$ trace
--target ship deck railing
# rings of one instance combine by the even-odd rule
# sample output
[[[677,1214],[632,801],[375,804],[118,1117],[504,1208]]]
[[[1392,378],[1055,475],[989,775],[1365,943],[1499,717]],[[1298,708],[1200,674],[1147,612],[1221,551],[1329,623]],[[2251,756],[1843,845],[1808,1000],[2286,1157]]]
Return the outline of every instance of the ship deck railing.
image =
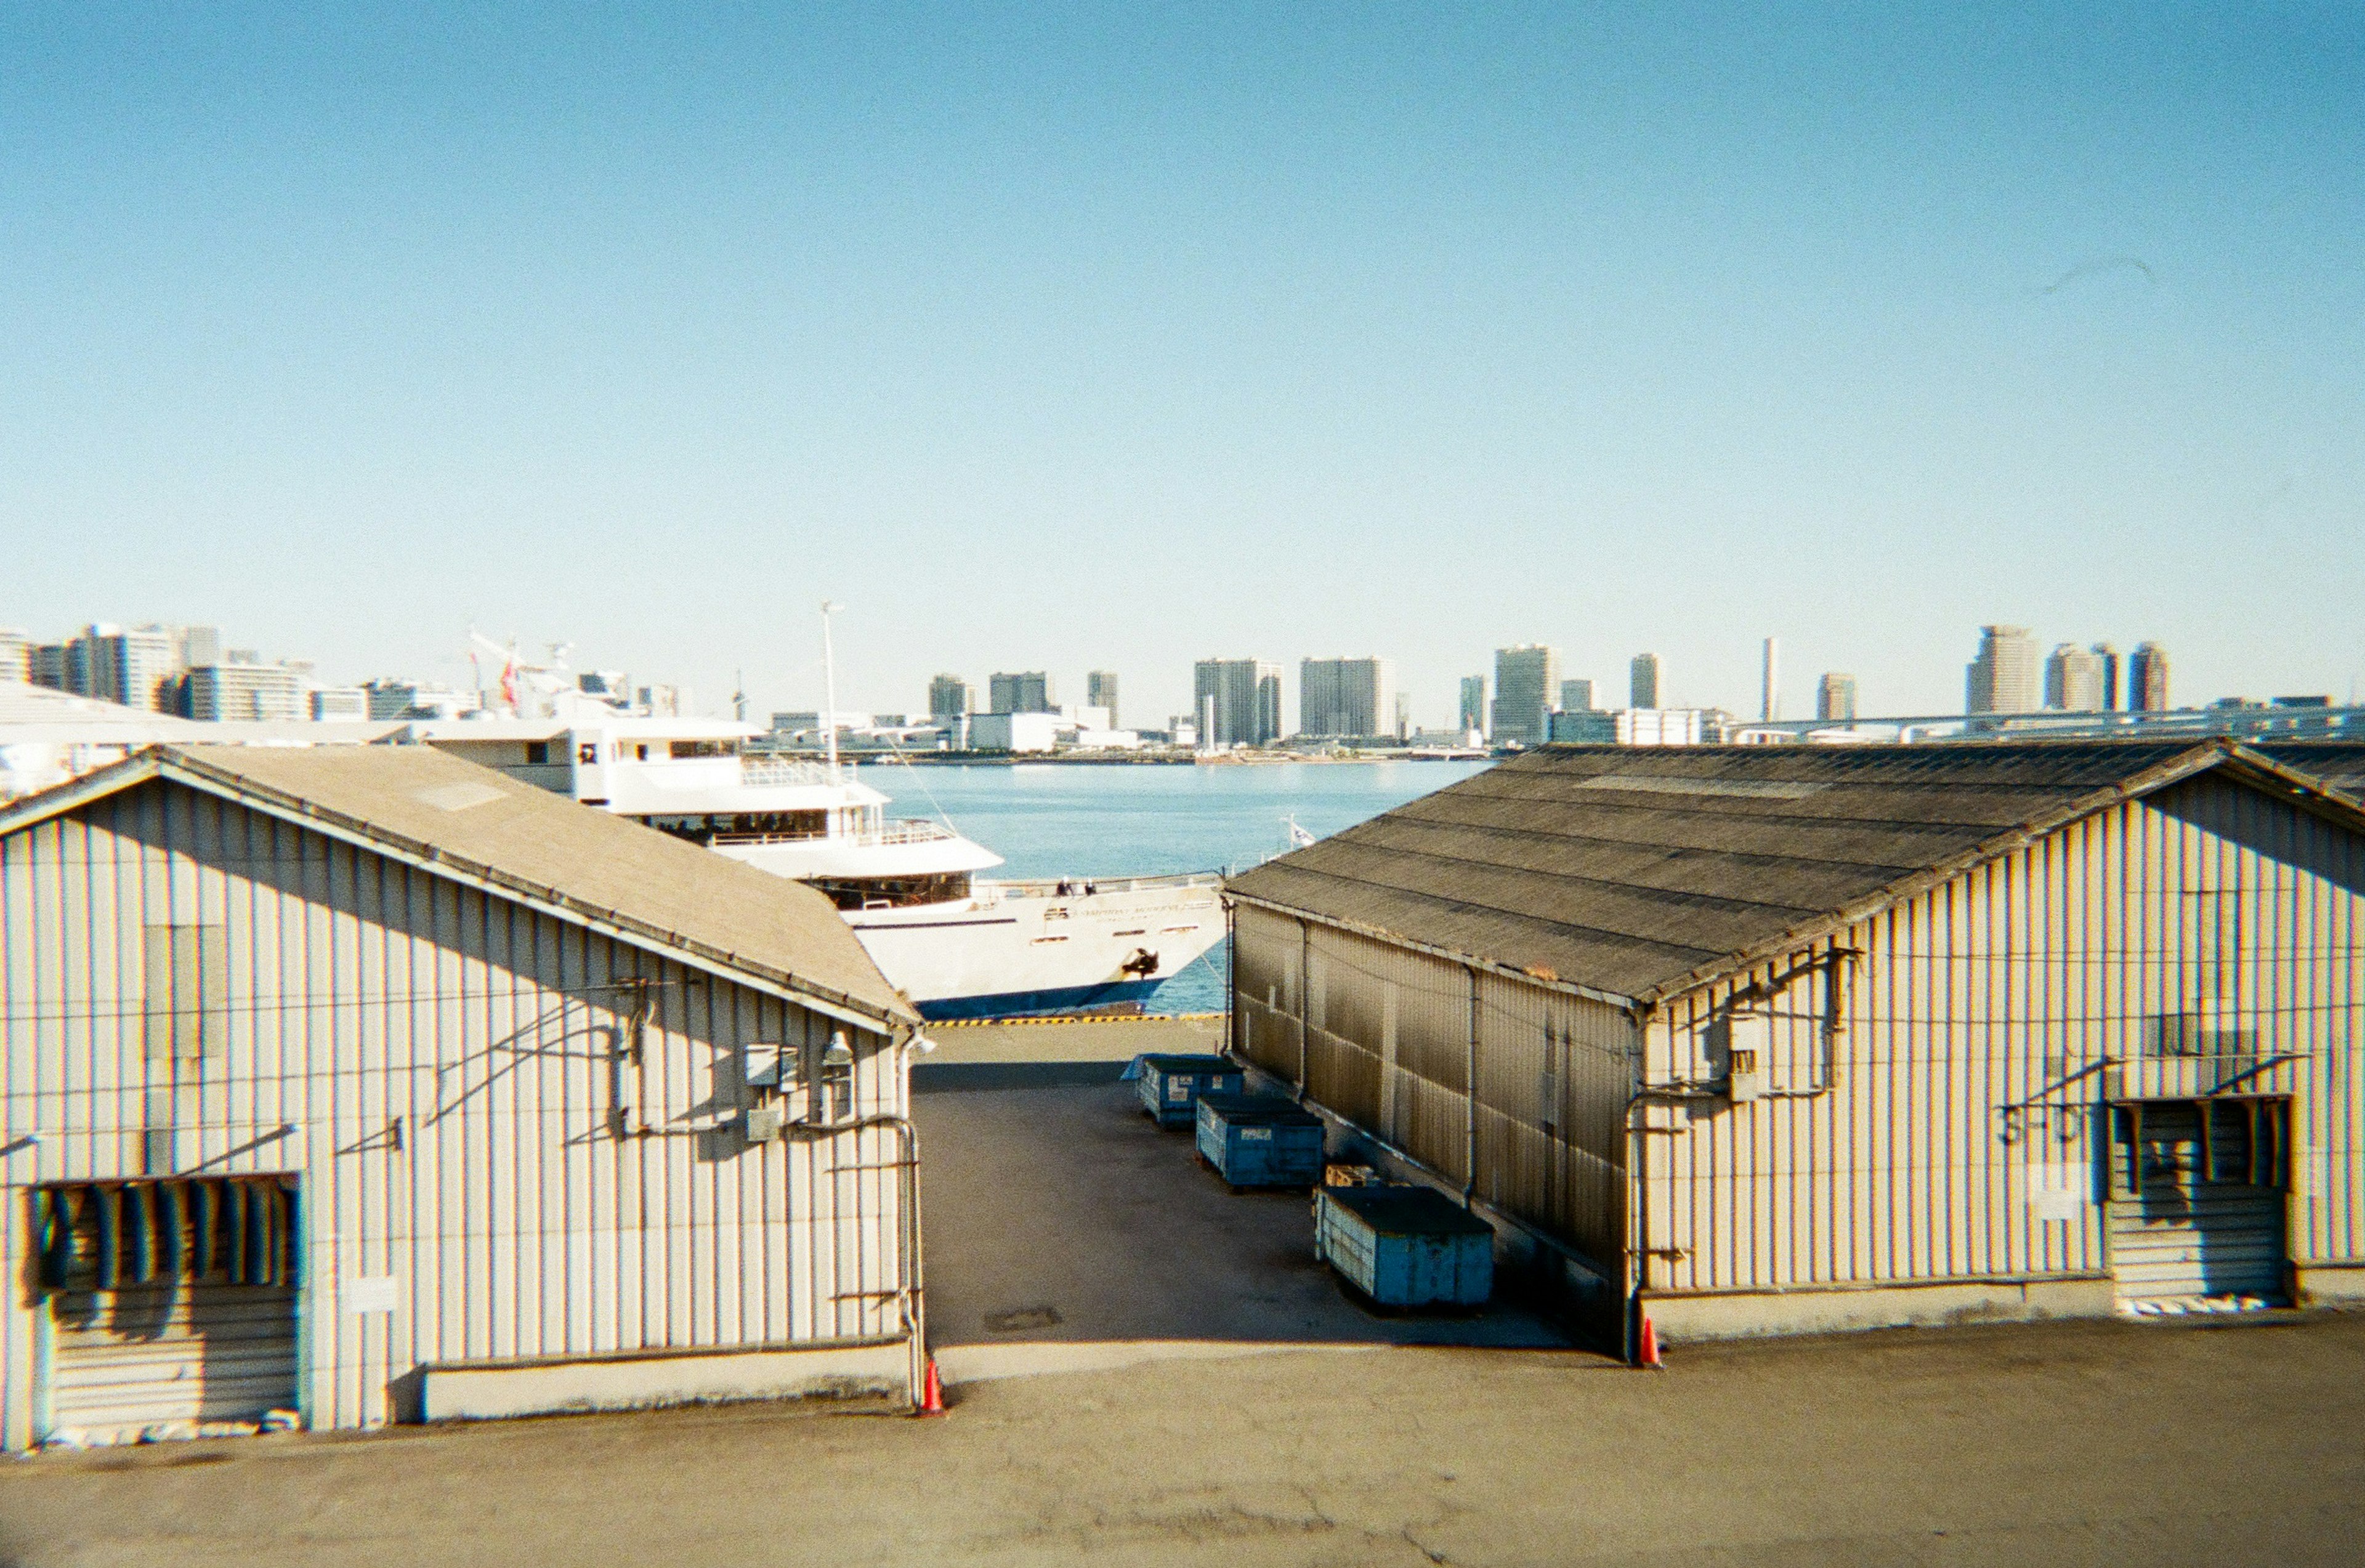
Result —
[[[1219,873],[1203,872],[1155,876],[992,880],[980,879],[974,883],[975,894],[981,901],[1002,898],[1039,898],[1079,897],[1123,891],[1165,891],[1218,888],[1224,879]]]
[[[820,843],[826,840],[855,847],[871,847],[951,841],[960,835],[940,823],[924,819],[908,819],[889,823],[878,831],[835,835],[824,831],[766,833],[716,833],[708,842],[714,846],[757,846],[772,845]]]

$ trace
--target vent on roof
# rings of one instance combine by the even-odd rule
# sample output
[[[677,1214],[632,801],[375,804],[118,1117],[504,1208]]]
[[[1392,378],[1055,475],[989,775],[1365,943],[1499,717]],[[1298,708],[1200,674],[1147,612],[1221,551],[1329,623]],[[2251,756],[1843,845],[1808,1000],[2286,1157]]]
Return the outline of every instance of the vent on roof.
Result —
[[[1718,796],[1788,800],[1804,799],[1827,788],[1825,783],[1809,782],[1706,778],[1625,774],[1606,774],[1588,778],[1573,787],[1685,796]]]
[[[502,798],[503,791],[485,784],[474,782],[461,782],[417,791],[414,798],[426,804],[449,812],[462,812]]]

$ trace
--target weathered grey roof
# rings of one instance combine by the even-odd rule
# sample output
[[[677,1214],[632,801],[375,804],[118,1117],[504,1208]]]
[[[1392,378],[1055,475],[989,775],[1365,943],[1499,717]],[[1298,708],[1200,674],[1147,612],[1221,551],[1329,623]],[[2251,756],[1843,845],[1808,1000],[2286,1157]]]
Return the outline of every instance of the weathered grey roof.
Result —
[[[455,877],[516,893],[567,914],[611,926],[629,939],[885,1023],[918,1022],[908,1002],[889,984],[826,897],[813,890],[426,746],[245,747],[155,745],[125,762],[0,809],[0,834],[159,775],[360,839]]]
[[[1653,748],[1565,745],[1542,748],[1230,879],[1227,890],[1244,899],[1554,979],[1608,997],[1645,1001],[1674,993],[1741,965],[2104,804],[2240,756],[2254,773],[2275,765],[2222,742],[2049,742],[1847,748],[1812,746]]]
[[[2365,801],[2365,741],[2265,741],[2249,743],[2252,749],[2293,770],[2314,777],[2353,801]]]

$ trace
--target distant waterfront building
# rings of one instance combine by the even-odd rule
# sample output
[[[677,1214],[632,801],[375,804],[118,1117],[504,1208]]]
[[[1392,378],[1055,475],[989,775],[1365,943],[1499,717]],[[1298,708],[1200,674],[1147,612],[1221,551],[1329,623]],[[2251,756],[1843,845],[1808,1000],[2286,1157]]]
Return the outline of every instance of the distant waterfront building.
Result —
[[[203,721],[263,721],[295,720],[305,716],[304,700],[298,672],[283,665],[246,664],[214,664],[194,668],[187,673],[188,718]]]
[[[460,692],[409,680],[381,678],[366,682],[362,689],[367,700],[367,718],[373,721],[412,719],[451,719],[478,710],[482,705],[480,695],[475,692]]]
[[[1852,721],[1857,717],[1857,682],[1853,675],[1830,671],[1821,677],[1818,684],[1817,716],[1818,721]]]
[[[1705,711],[1694,709],[1644,710],[1628,709],[1609,711],[1590,710],[1558,712],[1551,716],[1550,739],[1557,743],[1611,744],[1625,745],[1696,745],[1705,743],[1708,715]]]
[[[1480,675],[1462,678],[1460,683],[1459,713],[1459,728],[1464,735],[1474,733],[1484,735],[1486,729],[1486,677]]]
[[[1401,690],[1395,693],[1394,703],[1394,736],[1400,744],[1408,742],[1414,733],[1409,694]]]
[[[1585,711],[1595,708],[1595,684],[1591,678],[1564,678],[1560,683],[1560,708],[1564,711]]]
[[[1378,736],[1390,733],[1395,708],[1392,663],[1380,657],[1301,659],[1299,734],[1306,736],[1337,738]]]
[[[1107,727],[1113,729],[1118,727],[1118,676],[1113,671],[1091,671],[1086,676],[1086,703],[1088,707],[1105,708],[1108,717]]]
[[[1497,745],[1539,745],[1550,740],[1549,717],[1559,689],[1559,655],[1555,648],[1543,644],[1521,644],[1496,650],[1495,668],[1496,697],[1492,708],[1491,739]]]
[[[369,699],[366,689],[360,687],[316,688],[306,694],[309,718],[316,722],[367,721]]]
[[[2053,650],[2046,664],[2046,705],[2048,709],[2079,712],[2100,711],[2105,709],[2102,662],[2093,652],[2065,642]]]
[[[2165,650],[2155,642],[2139,643],[2128,661],[2127,705],[2131,711],[2164,711],[2169,708],[2169,666]]]
[[[174,633],[160,626],[129,630],[117,627],[94,625],[84,634],[89,695],[133,708],[162,711],[173,711],[182,667]]]
[[[1663,673],[1659,655],[1648,652],[1636,655],[1630,664],[1630,708],[1653,710],[1659,708],[1662,697]]]
[[[2037,712],[2042,708],[2041,659],[2028,627],[1997,624],[1983,627],[1978,655],[1966,669],[1966,714]]]
[[[975,710],[975,689],[956,674],[937,674],[930,682],[928,702],[931,720],[941,723],[964,718]]]
[[[1282,734],[1282,668],[1276,662],[1250,658],[1202,660],[1194,666],[1194,700],[1204,745],[1221,748],[1236,745],[1259,745],[1278,740]]]
[[[192,625],[172,629],[179,663],[185,668],[224,662],[220,630],[217,627],[207,625]]]
[[[2102,672],[2102,707],[2104,711],[2116,711],[2121,705],[2121,661],[2117,649],[2108,642],[2093,644],[2090,651],[2100,662]]]
[[[1779,654],[1777,638],[1769,636],[1764,639],[1761,691],[1761,721],[1770,722],[1779,718]]]
[[[31,684],[73,694],[86,695],[86,691],[71,681],[70,653],[81,651],[79,643],[32,644],[27,650],[26,658],[28,679]]]
[[[989,711],[1000,713],[1025,712],[1054,712],[1058,707],[1052,680],[1045,671],[1010,673],[999,672],[991,675],[989,684]]]
[[[32,645],[29,637],[23,631],[11,628],[0,628],[0,681],[26,681],[29,679],[29,653]]]

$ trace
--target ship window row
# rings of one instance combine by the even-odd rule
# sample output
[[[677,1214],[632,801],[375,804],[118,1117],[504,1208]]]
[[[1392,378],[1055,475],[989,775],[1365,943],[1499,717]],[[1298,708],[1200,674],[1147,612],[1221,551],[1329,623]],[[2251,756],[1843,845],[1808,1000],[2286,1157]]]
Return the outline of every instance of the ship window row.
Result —
[[[719,840],[754,842],[818,839],[828,834],[830,812],[818,811],[804,811],[652,815],[642,819],[648,826],[705,846]]]
[[[828,895],[841,911],[907,907],[952,902],[970,896],[970,874],[965,871],[891,878],[813,878],[809,883]]]

